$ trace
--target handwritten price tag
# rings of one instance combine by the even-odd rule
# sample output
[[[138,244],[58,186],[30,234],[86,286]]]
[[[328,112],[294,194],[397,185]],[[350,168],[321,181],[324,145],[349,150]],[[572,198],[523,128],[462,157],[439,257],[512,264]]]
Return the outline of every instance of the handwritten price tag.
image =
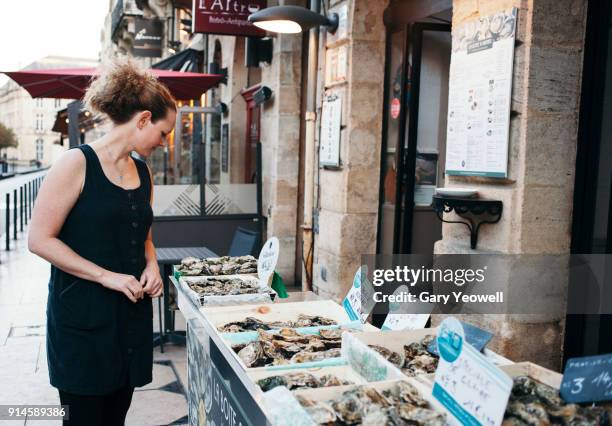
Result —
[[[271,237],[265,242],[259,255],[257,264],[258,276],[261,283],[267,286],[271,275],[273,274],[279,257],[279,240],[275,237]]]
[[[373,307],[373,303],[369,303],[365,306],[362,306],[362,300],[372,301],[373,287],[366,278],[362,283],[362,274],[365,279],[367,273],[367,269],[362,272],[362,268],[367,268],[367,266],[363,265],[357,271],[354,277],[353,284],[347,295],[344,299],[342,304],[347,314],[351,320],[359,320],[363,323],[365,323],[370,311]]]
[[[402,309],[402,304],[398,303],[389,303],[389,312],[380,330],[411,330],[424,328],[429,318],[430,314],[412,313],[401,313]],[[397,288],[394,292],[394,296],[408,291],[408,287],[404,285]]]
[[[441,323],[438,335],[438,345],[440,356],[432,394],[462,425],[471,425],[496,426],[501,425],[513,383],[511,378],[491,363],[471,345],[465,343],[465,335],[461,323],[456,319],[451,317]]]
[[[567,361],[560,390],[560,395],[565,401],[573,403],[591,402],[612,400],[612,354],[576,358],[572,358]]]

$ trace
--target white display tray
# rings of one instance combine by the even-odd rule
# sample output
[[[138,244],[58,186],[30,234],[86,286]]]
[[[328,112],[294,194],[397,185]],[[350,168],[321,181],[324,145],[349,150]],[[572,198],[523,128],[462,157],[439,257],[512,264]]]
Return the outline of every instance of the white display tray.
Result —
[[[269,303],[273,302],[276,296],[276,292],[272,289],[260,283],[257,277],[246,275],[227,275],[225,276],[181,276],[178,281],[187,296],[198,306],[218,306],[263,303]],[[196,281],[216,280],[217,279],[239,279],[243,281],[252,282],[256,283],[262,290],[267,289],[268,293],[260,293],[236,295],[227,295],[219,296],[215,295],[207,296],[202,296],[190,288],[189,283]]]

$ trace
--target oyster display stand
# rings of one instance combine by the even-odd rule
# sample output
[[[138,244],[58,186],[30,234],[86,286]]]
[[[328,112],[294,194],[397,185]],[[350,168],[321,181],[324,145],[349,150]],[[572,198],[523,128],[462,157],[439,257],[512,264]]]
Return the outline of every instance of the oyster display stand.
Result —
[[[234,355],[232,350],[225,343],[212,325],[206,320],[204,313],[207,308],[199,306],[186,293],[175,277],[170,277],[170,281],[176,287],[178,306],[187,323],[188,391],[189,424],[194,426],[204,424],[262,425],[269,424],[263,410],[260,398],[254,396],[262,394],[260,390],[248,376]],[[320,300],[318,296],[311,292],[291,293],[288,299],[279,299],[278,303]],[[200,423],[206,415],[206,423]],[[213,392],[204,392],[208,388]]]

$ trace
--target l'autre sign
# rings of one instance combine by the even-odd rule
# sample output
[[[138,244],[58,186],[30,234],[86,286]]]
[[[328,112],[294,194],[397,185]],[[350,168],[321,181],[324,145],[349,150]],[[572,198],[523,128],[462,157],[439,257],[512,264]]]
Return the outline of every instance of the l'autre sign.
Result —
[[[265,36],[265,31],[258,28],[248,21],[249,15],[267,7],[267,0],[193,0],[193,32],[198,33],[202,33],[245,36]]]

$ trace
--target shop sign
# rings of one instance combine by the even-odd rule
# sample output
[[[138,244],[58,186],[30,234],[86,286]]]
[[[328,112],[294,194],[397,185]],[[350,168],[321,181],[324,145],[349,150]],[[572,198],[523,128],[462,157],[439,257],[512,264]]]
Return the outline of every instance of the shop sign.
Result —
[[[439,328],[437,340],[440,355],[439,364],[435,374],[435,379],[432,395],[463,425],[477,425],[496,426],[501,425],[513,383],[511,378],[488,360],[470,344],[466,344],[463,326],[456,318],[450,317],[443,321]]]
[[[446,173],[450,175],[466,175],[505,178],[507,174],[510,113],[516,26],[518,10],[515,8],[452,27],[452,47],[449,86],[447,128]]]
[[[340,167],[340,142],[341,128],[342,106],[342,99],[338,96],[330,96],[324,101],[322,109],[319,160],[319,164],[323,166]]]
[[[162,57],[162,52],[163,26],[163,22],[157,19],[153,20],[136,17],[135,20],[135,32],[133,48],[133,54],[137,57]]]
[[[265,31],[255,26],[247,20],[251,14],[267,7],[267,0],[193,0],[193,33],[200,33],[244,36],[257,36],[262,37],[266,35]]]
[[[566,401],[572,403],[580,403],[612,400],[612,354],[601,355],[577,358],[572,358],[567,361],[560,390],[561,397]]]
[[[270,276],[274,273],[279,255],[279,240],[275,237],[271,237],[264,244],[258,258],[257,267],[259,280],[267,286],[269,282]]]

